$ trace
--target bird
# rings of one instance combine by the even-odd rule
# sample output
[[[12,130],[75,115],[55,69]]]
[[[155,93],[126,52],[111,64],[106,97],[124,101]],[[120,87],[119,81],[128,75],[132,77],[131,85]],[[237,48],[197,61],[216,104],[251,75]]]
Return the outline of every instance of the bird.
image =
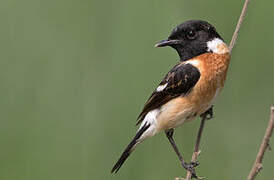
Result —
[[[182,166],[192,173],[192,177],[197,178],[195,167],[199,164],[195,162],[186,163],[178,149],[173,137],[174,129],[179,126],[187,122],[194,120],[203,115],[213,117],[213,106],[216,100],[224,86],[230,61],[230,52],[229,48],[217,31],[215,27],[206,21],[202,20],[189,20],[182,23],[173,29],[167,39],[158,42],[154,47],[170,47],[176,50],[180,58],[179,62],[169,71],[148,99],[137,119],[137,124],[139,127],[135,136],[125,149],[120,157],[112,169],[110,173],[117,173],[125,161],[141,142],[150,137],[160,132],[165,132],[167,137],[178,157]]]

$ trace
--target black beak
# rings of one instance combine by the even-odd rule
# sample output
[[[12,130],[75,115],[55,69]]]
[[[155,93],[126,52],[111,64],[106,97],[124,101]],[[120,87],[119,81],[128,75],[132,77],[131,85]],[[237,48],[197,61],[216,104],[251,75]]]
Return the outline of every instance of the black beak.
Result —
[[[163,40],[159,42],[154,46],[157,47],[162,47],[178,44],[180,44],[182,42],[179,40],[174,39],[176,40],[165,39],[167,40]]]

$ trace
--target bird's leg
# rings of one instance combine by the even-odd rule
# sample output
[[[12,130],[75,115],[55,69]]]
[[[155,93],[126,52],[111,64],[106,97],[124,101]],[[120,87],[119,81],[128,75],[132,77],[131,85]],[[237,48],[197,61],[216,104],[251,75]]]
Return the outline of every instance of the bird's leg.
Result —
[[[192,177],[194,178],[198,178],[195,171],[194,166],[195,168],[198,164],[198,162],[192,162],[189,164],[186,163],[183,158],[176,144],[175,143],[174,139],[173,138],[174,129],[170,129],[166,131],[165,132],[167,137],[172,146],[178,157],[182,165],[186,170],[191,172],[192,173]]]
[[[200,115],[201,118],[206,118],[204,119],[209,120],[213,118],[213,104],[207,111]]]

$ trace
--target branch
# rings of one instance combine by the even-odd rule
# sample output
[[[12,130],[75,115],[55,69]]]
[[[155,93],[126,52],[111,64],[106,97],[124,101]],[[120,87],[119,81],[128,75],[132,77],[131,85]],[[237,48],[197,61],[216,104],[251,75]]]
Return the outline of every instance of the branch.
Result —
[[[250,2],[250,0],[245,0],[245,2],[240,16],[236,27],[233,35],[229,46],[230,52],[231,52],[234,46],[238,36],[240,28],[241,28],[241,26],[246,14],[248,5]]]
[[[271,109],[270,120],[267,128],[263,139],[258,153],[255,161],[249,175],[247,179],[250,180],[254,180],[257,174],[259,173],[263,166],[262,165],[263,158],[266,150],[269,146],[269,142],[272,134],[273,133],[274,125],[274,107],[271,107]]]
[[[202,118],[200,125],[200,126],[197,136],[196,143],[194,149],[194,151],[192,157],[191,162],[197,162],[198,154],[199,156],[200,152],[199,148],[202,135],[203,129],[205,124],[206,118],[207,120],[207,115],[205,114]],[[185,179],[186,180],[190,180],[191,178],[191,172],[189,171],[187,171],[187,175]]]

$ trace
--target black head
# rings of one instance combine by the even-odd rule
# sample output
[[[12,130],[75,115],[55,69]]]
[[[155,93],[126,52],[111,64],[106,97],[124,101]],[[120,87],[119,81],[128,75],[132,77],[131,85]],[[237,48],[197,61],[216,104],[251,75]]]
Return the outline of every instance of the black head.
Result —
[[[205,53],[209,51],[207,44],[207,42],[208,42],[216,38],[223,40],[212,25],[205,21],[197,20],[190,20],[181,24],[175,28],[173,30],[168,38],[168,39],[161,41],[154,46],[159,47],[170,46],[174,48],[178,52],[181,61],[187,60],[199,55]]]

